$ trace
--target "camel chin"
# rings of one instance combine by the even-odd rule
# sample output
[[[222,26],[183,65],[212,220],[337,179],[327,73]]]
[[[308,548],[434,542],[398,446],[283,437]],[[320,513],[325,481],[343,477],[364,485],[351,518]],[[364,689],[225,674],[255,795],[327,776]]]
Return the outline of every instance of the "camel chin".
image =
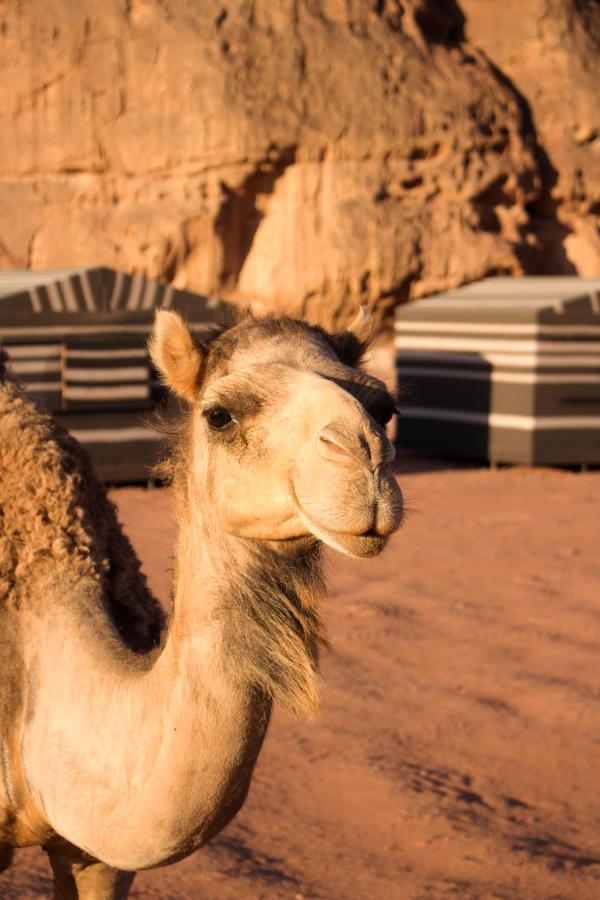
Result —
[[[385,547],[389,539],[389,535],[380,535],[374,532],[369,532],[359,535],[331,532],[320,538],[323,542],[333,549],[347,556],[358,558],[369,558],[378,555]]]
[[[299,513],[305,526],[313,536],[329,547],[347,556],[358,558],[368,558],[378,555],[387,544],[390,534],[380,534],[373,530],[356,534],[328,529],[315,522],[299,507]]]

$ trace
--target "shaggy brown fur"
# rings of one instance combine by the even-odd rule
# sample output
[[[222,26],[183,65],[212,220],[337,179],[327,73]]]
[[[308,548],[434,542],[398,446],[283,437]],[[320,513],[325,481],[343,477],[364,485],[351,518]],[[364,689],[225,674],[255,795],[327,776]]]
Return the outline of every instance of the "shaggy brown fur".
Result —
[[[241,574],[229,588],[222,610],[226,622],[224,642],[228,669],[236,669],[242,682],[253,683],[269,697],[282,703],[294,713],[314,717],[319,710],[318,689],[318,657],[320,646],[329,644],[316,604],[325,592],[322,575],[319,550],[315,547],[308,548],[304,554],[296,557],[283,557],[278,553],[263,547],[250,554]]]
[[[0,446],[0,606],[18,605],[25,597],[35,593],[34,585],[41,584],[58,569],[71,584],[90,578],[101,585],[107,613],[117,634],[130,649],[140,653],[158,644],[162,626],[162,615],[159,605],[150,595],[133,549],[121,530],[114,509],[93,472],[89,459],[78,443],[49,416],[44,414],[9,380],[0,384],[0,420],[2,431]]]

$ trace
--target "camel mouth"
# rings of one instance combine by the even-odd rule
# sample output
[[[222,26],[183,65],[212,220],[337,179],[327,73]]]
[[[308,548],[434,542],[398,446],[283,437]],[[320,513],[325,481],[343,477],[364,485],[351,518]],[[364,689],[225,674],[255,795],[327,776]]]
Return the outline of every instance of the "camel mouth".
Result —
[[[389,536],[379,534],[372,530],[360,535],[342,534],[335,534],[335,540],[342,548],[345,554],[353,557],[362,558],[369,558],[377,555],[383,550],[387,543]]]
[[[378,555],[387,544],[390,534],[379,533],[373,528],[361,533],[355,533],[343,532],[329,529],[315,522],[304,510],[297,501],[298,512],[305,526],[312,535],[331,548],[348,556],[358,558],[368,558]]]

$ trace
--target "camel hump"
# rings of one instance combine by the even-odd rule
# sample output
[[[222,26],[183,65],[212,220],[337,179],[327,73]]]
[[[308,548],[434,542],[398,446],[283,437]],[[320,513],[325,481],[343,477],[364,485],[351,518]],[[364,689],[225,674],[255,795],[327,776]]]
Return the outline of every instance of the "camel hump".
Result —
[[[133,650],[144,651],[158,642],[164,621],[160,607],[149,592],[136,555],[118,521],[115,508],[95,474],[88,456],[79,443],[49,415],[43,412],[8,379],[0,384],[0,601],[14,594],[17,600],[33,595],[32,586],[50,578],[63,579],[71,583],[90,578],[97,581],[99,601],[108,612],[117,635]]]

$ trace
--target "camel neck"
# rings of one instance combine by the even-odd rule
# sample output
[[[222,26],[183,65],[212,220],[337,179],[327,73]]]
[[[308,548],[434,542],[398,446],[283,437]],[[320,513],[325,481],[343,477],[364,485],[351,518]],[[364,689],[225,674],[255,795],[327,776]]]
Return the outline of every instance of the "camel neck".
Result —
[[[318,602],[324,591],[319,551],[315,543],[269,545],[221,533],[207,511],[199,508],[192,515],[187,508],[178,536],[174,607],[167,637],[166,657],[180,654],[185,645],[200,639],[205,645],[211,642],[213,659],[236,685],[237,690],[249,690],[270,700],[277,699],[294,711],[312,715],[317,711],[317,675],[319,646],[327,641],[318,613]]]
[[[221,611],[223,591],[228,597],[231,580],[213,543],[201,539],[195,527],[183,527],[179,535],[174,610],[161,651],[152,665],[136,665],[134,654],[117,645],[106,629],[97,629],[103,614],[97,597],[86,607],[92,615],[83,619],[81,603],[65,616],[62,630],[41,629],[39,653],[34,660],[37,690],[22,742],[24,769],[31,799],[51,828],[65,839],[115,867],[132,870],[169,862],[188,854],[222,828],[242,805],[269,721],[271,698],[239,670],[229,670],[225,648],[228,617]],[[71,790],[64,792],[64,771],[69,772]],[[50,734],[55,751],[50,760],[46,751]],[[91,793],[79,789],[83,785],[93,786]],[[61,667],[51,664],[60,654]]]
[[[161,651],[152,665],[136,666],[131,654],[113,647],[114,639],[94,632],[102,604],[90,600],[90,622],[79,612],[66,615],[63,629],[41,629],[35,661],[37,690],[22,742],[24,764],[32,799],[52,829],[72,843],[117,868],[134,869],[157,865],[185,856],[225,826],[244,801],[269,720],[272,700],[277,698],[296,711],[314,713],[317,703],[317,647],[324,637],[316,609],[316,596],[321,592],[318,553],[311,547],[278,549],[220,534],[205,518],[188,516],[178,534],[174,609]],[[56,745],[50,760],[46,751],[49,734]],[[71,790],[64,792],[64,771],[70,772]],[[93,790],[79,791],[81,785],[93,786]],[[60,655],[61,667],[52,663]]]

